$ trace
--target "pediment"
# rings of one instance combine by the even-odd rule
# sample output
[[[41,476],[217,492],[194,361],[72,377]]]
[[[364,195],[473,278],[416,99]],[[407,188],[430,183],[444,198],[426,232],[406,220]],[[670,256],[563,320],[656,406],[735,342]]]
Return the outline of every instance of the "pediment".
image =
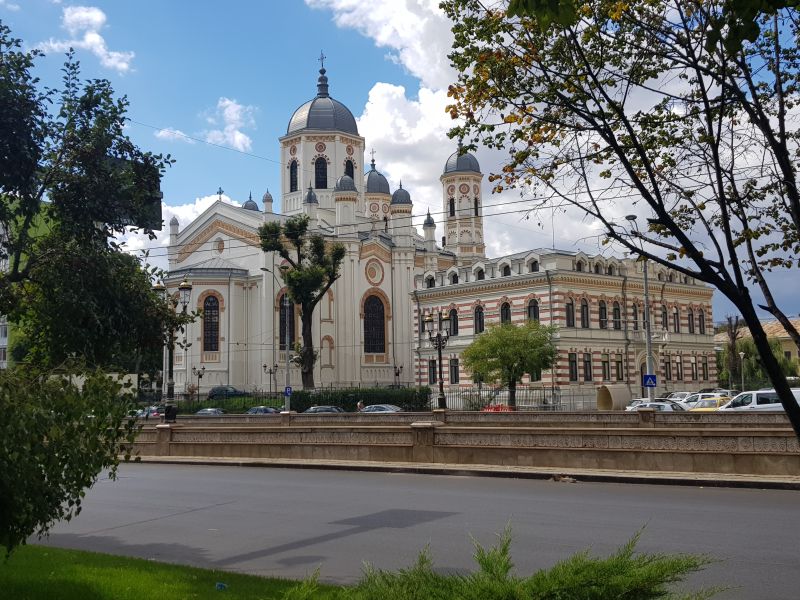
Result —
[[[217,218],[203,228],[190,238],[183,243],[177,257],[177,262],[180,263],[188,258],[206,242],[213,238],[215,235],[222,234],[241,241],[248,245],[256,247],[260,247],[260,239],[258,235],[255,231],[238,226],[221,219]]]

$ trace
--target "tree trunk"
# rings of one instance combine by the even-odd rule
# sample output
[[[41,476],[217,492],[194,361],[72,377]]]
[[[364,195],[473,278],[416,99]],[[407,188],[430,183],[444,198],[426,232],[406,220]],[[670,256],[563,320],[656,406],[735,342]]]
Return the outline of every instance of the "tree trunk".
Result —
[[[315,355],[314,351],[312,330],[313,316],[313,310],[307,310],[304,306],[301,313],[302,335],[301,364],[302,385],[304,390],[310,390],[315,388],[314,375]]]
[[[516,378],[512,378],[508,383],[509,395],[509,406],[512,410],[516,410],[516,382],[517,384]]]
[[[800,406],[794,397],[790,387],[777,359],[773,353],[767,337],[750,301],[749,294],[745,292],[742,296],[742,301],[738,307],[742,312],[743,317],[750,330],[755,345],[759,353],[762,365],[767,373],[795,432],[796,436],[800,439]]]

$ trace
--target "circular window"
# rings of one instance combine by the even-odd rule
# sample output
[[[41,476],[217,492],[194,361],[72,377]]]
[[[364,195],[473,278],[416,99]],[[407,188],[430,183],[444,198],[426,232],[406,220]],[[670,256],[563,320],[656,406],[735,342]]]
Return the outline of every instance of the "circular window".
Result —
[[[297,149],[295,145],[292,145],[290,149],[290,153],[292,156],[296,155],[297,151]]]
[[[476,196],[478,196],[480,193],[480,188],[478,185],[474,185],[473,187],[473,191]]]
[[[469,191],[469,185],[465,183],[463,183],[459,186],[459,190],[461,194],[467,194]]]
[[[365,271],[366,278],[371,285],[378,286],[383,282],[384,272],[382,265],[378,261],[373,259],[368,262]]]
[[[370,208],[371,212],[378,212],[380,208],[378,203],[374,202],[370,204]]]
[[[326,150],[326,146],[324,143],[320,142],[318,142],[315,147],[316,151],[320,153],[325,151]]]
[[[353,147],[351,145],[347,145],[346,149],[346,153],[351,156],[353,155],[354,151]]]
[[[384,213],[388,213],[389,211],[389,206],[385,204],[384,204],[382,209]]]

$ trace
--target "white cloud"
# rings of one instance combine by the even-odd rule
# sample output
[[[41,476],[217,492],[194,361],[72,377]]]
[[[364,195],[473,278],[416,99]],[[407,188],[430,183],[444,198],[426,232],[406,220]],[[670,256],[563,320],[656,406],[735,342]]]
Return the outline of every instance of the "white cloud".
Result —
[[[8,0],[0,0],[0,8],[5,8],[10,11],[19,11],[21,7],[20,6],[19,4],[13,3]]]
[[[160,140],[171,141],[178,141],[191,144],[195,143],[195,140],[191,138],[186,134],[180,130],[168,127],[154,132],[154,136]]]
[[[252,140],[242,129],[255,126],[254,116],[256,111],[255,107],[240,104],[232,99],[221,97],[218,101],[215,115],[207,117],[208,122],[213,125],[221,125],[221,129],[213,129],[205,133],[205,141],[230,147],[243,152],[251,151]]]
[[[89,51],[99,59],[102,66],[116,71],[122,74],[129,72],[135,53],[131,51],[115,51],[109,50],[105,40],[99,31],[105,26],[107,19],[105,13],[97,7],[72,6],[63,8],[62,19],[62,26],[70,34],[71,38],[66,40],[51,39],[40,44],[39,48],[46,52],[64,52],[71,48]]]

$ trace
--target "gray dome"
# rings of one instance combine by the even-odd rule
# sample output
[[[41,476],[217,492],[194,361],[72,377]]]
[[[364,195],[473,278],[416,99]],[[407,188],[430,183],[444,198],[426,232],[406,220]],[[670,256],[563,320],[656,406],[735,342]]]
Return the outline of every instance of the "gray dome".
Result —
[[[273,202],[273,198],[268,189],[264,194],[262,198],[262,202],[266,205],[267,203],[271,203]]]
[[[173,216],[171,220],[170,221],[170,226],[178,226],[179,224],[179,222],[176,216]]]
[[[346,106],[329,96],[328,89],[328,79],[325,75],[326,70],[322,67],[318,81],[318,92],[316,97],[297,108],[291,118],[287,130],[287,135],[296,132],[308,129],[315,130],[322,130],[339,131],[358,135],[357,125],[354,116]]]
[[[427,215],[425,221],[424,219],[423,227],[435,227],[435,223],[432,217],[431,216],[430,212],[428,209]]]
[[[399,189],[394,192],[392,196],[391,203],[393,205],[408,204],[412,204],[410,194],[406,190],[402,188],[402,183],[401,181]]]
[[[459,143],[459,149],[450,156],[446,162],[443,173],[445,174],[453,172],[475,172],[480,173],[480,168],[477,159],[470,153],[460,154],[461,150],[461,146]]]
[[[310,184],[308,190],[304,199],[304,204],[318,204],[318,199]]]
[[[353,179],[347,175],[343,175],[337,179],[335,186],[335,191],[350,191],[357,192]]]
[[[371,165],[371,170],[365,174],[365,183],[366,193],[371,193],[390,194],[390,189],[389,184],[385,176],[383,175],[375,169],[375,162],[373,158]]]
[[[260,210],[257,204],[252,198],[252,193],[250,193],[249,199],[243,204],[243,208],[247,210],[259,211]]]

